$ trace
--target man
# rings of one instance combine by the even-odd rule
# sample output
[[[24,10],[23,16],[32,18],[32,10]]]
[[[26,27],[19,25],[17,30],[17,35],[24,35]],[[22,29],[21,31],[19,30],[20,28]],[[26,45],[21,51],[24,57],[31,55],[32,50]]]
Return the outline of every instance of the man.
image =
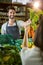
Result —
[[[13,35],[11,36],[15,39],[19,39],[20,37],[20,29],[19,31],[20,27],[24,27],[24,28],[30,24],[32,22],[29,20],[26,22],[21,21],[17,21],[15,20],[15,16],[16,12],[14,7],[13,6],[9,6],[7,11],[9,12],[7,14],[9,19],[8,22],[4,23],[2,26],[1,30],[1,34],[8,34]]]

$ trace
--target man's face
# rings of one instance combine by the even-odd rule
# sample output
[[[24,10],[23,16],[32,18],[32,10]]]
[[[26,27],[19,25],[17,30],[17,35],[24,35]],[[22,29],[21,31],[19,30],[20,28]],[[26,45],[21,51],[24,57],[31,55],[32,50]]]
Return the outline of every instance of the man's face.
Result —
[[[15,13],[15,10],[11,9],[8,11],[8,16],[10,19],[14,19],[15,15],[16,11]]]

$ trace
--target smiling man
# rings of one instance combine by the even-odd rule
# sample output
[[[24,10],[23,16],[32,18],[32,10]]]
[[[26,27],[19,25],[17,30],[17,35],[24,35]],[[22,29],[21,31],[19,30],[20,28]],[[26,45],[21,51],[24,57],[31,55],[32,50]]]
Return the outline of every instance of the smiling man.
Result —
[[[20,20],[18,21],[15,20],[15,16],[16,12],[14,7],[13,6],[9,6],[7,9],[8,13],[7,13],[9,20],[5,23],[3,24],[1,30],[1,34],[8,34],[13,35],[11,36],[15,39],[19,39],[20,37],[20,27],[24,27],[24,28],[29,25],[30,25],[31,22],[29,18],[29,20],[25,22]]]

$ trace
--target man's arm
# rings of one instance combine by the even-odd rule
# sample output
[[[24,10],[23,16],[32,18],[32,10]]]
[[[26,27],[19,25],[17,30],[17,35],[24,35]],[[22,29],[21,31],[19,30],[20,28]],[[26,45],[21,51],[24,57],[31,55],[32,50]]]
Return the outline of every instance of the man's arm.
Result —
[[[31,20],[29,18],[25,23],[25,27],[27,27],[31,24]]]
[[[6,32],[6,24],[3,24],[1,28],[1,33],[3,36]]]
[[[20,20],[20,21],[17,22],[19,27],[24,27],[25,29],[25,27],[30,25],[31,24],[31,20],[30,19],[26,21],[25,22]]]
[[[4,34],[4,29],[2,24],[1,30],[1,34]]]

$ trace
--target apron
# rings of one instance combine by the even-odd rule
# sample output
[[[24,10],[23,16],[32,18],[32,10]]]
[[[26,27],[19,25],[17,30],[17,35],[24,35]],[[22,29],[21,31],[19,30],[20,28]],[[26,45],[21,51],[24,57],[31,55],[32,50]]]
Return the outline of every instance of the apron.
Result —
[[[14,40],[15,40],[20,38],[20,35],[18,26],[17,26],[17,22],[15,22],[16,24],[15,26],[8,26],[8,22],[6,28],[6,34],[8,34],[12,36]]]

